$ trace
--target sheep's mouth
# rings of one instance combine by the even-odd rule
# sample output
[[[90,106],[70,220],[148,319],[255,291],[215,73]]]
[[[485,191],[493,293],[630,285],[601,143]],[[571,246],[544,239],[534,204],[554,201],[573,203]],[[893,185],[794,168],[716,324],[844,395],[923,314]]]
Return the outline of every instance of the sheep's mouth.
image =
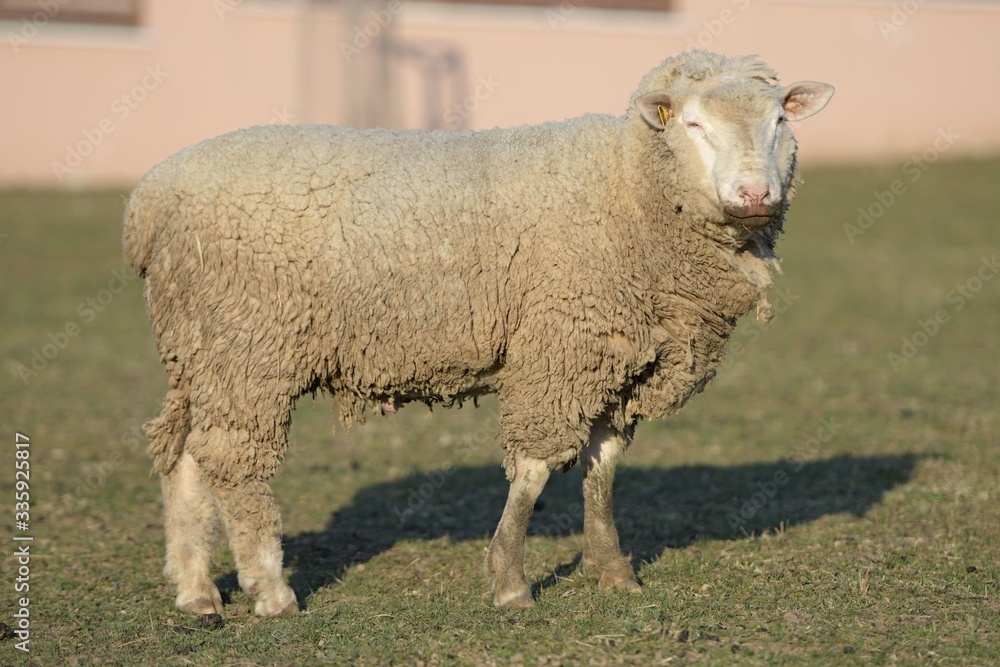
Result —
[[[756,230],[770,224],[779,211],[779,206],[756,204],[754,205],[726,207],[724,211],[727,224],[750,230]]]

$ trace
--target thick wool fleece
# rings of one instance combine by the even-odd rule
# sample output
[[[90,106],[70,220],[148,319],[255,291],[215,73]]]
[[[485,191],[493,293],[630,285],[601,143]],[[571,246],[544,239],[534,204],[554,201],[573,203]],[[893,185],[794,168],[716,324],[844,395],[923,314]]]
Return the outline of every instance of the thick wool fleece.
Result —
[[[166,473],[185,449],[218,482],[232,484],[271,476],[285,449],[290,409],[298,395],[319,389],[330,392],[344,422],[363,419],[366,410],[393,409],[409,401],[457,401],[497,391],[501,407],[501,443],[507,452],[508,474],[517,451],[554,466],[573,464],[599,416],[628,435],[639,418],[670,415],[710,381],[736,319],[759,304],[766,319],[773,243],[782,221],[756,232],[732,229],[688,182],[691,168],[632,108],[622,117],[592,115],[538,126],[459,133],[343,129],[332,127],[258,127],[203,142],[173,156],[152,170],[133,193],[126,214],[124,242],[128,262],[145,280],[149,316],[171,385],[161,417],[147,425],[157,471]],[[720,78],[744,84],[751,91],[777,84],[772,74],[754,61],[688,54],[668,61],[645,78],[637,94],[658,88],[702,86]]]

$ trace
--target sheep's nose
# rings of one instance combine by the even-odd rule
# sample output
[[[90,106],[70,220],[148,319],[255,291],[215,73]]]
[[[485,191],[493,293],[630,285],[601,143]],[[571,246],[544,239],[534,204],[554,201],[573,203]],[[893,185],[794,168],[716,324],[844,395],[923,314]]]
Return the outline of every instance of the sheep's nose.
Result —
[[[771,193],[767,186],[744,185],[740,185],[737,190],[737,194],[742,198],[744,205],[760,205],[768,202]]]

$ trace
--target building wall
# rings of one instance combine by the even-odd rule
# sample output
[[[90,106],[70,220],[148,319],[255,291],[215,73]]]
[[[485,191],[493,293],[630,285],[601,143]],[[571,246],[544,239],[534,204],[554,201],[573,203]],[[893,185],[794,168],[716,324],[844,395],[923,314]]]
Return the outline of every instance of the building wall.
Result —
[[[0,186],[71,186],[130,185],[159,160],[187,145],[233,129],[270,122],[319,123],[455,129],[514,125],[568,117],[587,112],[622,113],[639,78],[665,57],[696,46],[728,54],[757,53],[787,82],[808,78],[833,83],[839,90],[827,111],[797,128],[803,163],[874,160],[892,162],[943,149],[956,156],[996,153],[1000,146],[1000,92],[995,84],[1000,67],[1000,3],[899,0],[894,3],[806,0],[679,0],[673,12],[634,12],[588,9],[586,0],[567,0],[552,8],[418,3],[315,4],[300,0],[147,0],[140,28],[0,22]]]

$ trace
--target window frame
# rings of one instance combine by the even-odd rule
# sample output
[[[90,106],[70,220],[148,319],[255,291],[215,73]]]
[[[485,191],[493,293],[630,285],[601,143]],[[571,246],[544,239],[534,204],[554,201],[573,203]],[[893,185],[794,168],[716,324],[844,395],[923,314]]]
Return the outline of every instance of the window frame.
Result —
[[[0,0],[0,21],[26,21],[34,24],[38,27],[50,23],[85,25],[102,25],[136,27],[140,25],[142,20],[142,0],[127,0],[128,9],[120,12],[101,10],[90,10],[74,8],[70,0],[50,0],[44,3],[37,0],[26,6],[7,6],[4,0]],[[56,9],[50,14],[48,9],[54,5]]]

